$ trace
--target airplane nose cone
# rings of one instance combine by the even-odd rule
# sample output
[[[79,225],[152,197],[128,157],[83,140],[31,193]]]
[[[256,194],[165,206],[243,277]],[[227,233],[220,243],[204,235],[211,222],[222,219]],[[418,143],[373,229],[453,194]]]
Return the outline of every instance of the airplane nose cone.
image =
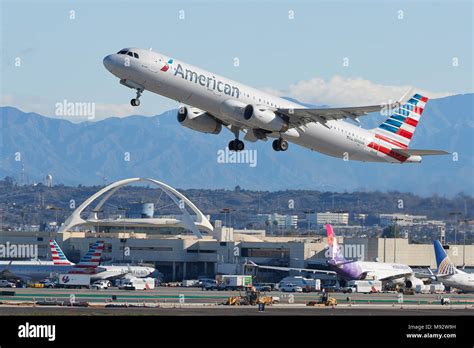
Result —
[[[112,55],[108,55],[103,59],[103,63],[105,67],[108,71],[112,72],[113,66],[113,62]]]

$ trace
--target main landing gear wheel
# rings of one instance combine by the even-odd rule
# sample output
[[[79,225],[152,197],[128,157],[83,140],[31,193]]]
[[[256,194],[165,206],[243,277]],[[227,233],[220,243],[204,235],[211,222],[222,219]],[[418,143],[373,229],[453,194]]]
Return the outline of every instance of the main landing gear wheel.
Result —
[[[289,145],[287,141],[283,139],[280,138],[273,141],[272,146],[275,151],[285,151],[287,150]]]
[[[244,142],[237,139],[230,141],[228,145],[229,150],[234,151],[240,151],[244,150],[245,145]]]
[[[138,106],[140,105],[140,101],[139,99],[143,91],[142,89],[137,89],[137,93],[136,98],[131,99],[130,103],[131,103],[132,106]]]

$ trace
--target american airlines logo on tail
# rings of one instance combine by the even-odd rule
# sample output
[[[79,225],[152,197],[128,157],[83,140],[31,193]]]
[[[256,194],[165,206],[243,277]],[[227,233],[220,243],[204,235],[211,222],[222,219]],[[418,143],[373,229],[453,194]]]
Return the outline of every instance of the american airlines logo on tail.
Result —
[[[72,265],[72,264],[66,257],[55,240],[50,240],[50,248],[51,250],[53,263],[56,265]]]
[[[73,269],[68,273],[84,273],[89,274],[97,272],[97,267],[99,266],[102,253],[104,249],[104,241],[96,241],[91,247],[87,254],[83,257],[79,263],[75,265]]]
[[[426,104],[428,98],[419,94],[416,94],[402,105],[383,123],[378,128],[383,131],[378,134],[380,139],[385,140],[384,134],[388,137],[389,141],[394,145],[401,147],[407,147],[414,133],[416,126],[417,126]]]

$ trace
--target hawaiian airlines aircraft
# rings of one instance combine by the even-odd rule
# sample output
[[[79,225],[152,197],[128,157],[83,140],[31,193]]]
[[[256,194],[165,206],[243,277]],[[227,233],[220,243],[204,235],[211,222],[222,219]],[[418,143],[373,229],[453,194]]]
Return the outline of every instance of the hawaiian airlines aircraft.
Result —
[[[470,274],[456,268],[454,264],[449,258],[446,252],[441,244],[438,240],[434,240],[434,246],[435,254],[437,265],[437,272],[436,276],[437,280],[442,282],[444,285],[452,287],[459,289],[463,291],[470,292],[474,291],[474,274]]]
[[[245,133],[244,140],[252,142],[274,138],[272,145],[275,151],[287,151],[289,142],[338,158],[368,162],[417,163],[421,162],[422,156],[448,154],[444,151],[410,149],[409,145],[428,99],[425,95],[415,94],[410,97],[408,93],[397,102],[383,105],[335,108],[306,108],[300,104],[277,97],[196,67],[162,54],[138,48],[127,48],[105,57],[103,63],[107,70],[120,79],[120,84],[136,90],[136,97],[130,101],[133,106],[140,106],[140,98],[145,89],[177,101],[183,104],[179,109],[177,117],[180,124],[193,130],[205,133],[219,134],[223,126],[229,129],[236,137],[228,144],[229,150],[240,151],[244,149],[244,143],[240,138],[240,132]],[[379,127],[372,129],[364,129],[345,120],[350,119],[357,121],[359,117],[372,112],[381,112],[388,117]]]
[[[407,265],[403,264],[365,261],[351,260],[347,260],[343,254],[342,249],[338,243],[331,224],[327,224],[326,229],[328,241],[329,252],[329,256],[326,262],[330,271],[311,269],[285,267],[263,266],[250,261],[247,266],[269,269],[281,270],[286,271],[295,270],[301,272],[317,273],[336,274],[346,280],[379,280],[383,282],[404,283],[406,288],[414,288],[418,285],[424,284],[422,280],[416,277],[415,272]]]

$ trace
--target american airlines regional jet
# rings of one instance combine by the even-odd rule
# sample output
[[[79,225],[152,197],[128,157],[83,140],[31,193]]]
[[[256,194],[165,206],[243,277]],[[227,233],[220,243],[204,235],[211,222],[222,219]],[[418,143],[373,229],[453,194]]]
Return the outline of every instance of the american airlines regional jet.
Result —
[[[367,162],[420,163],[423,156],[448,154],[444,151],[410,149],[409,144],[427,102],[428,98],[417,93],[410,97],[408,93],[397,102],[385,105],[333,108],[306,108],[300,104],[277,97],[196,67],[162,54],[148,50],[136,48],[126,48],[104,58],[103,63],[107,70],[120,79],[120,84],[136,90],[136,97],[131,100],[132,106],[139,106],[142,93],[147,90],[177,101],[183,104],[179,109],[177,117],[180,124],[193,130],[205,133],[219,134],[223,126],[229,129],[236,137],[228,144],[229,150],[240,151],[244,149],[244,143],[240,138],[240,132],[245,133],[244,140],[252,142],[274,138],[272,146],[275,151],[287,151],[288,141],[334,157]],[[365,129],[345,120],[350,119],[357,121],[359,117],[372,112],[381,112],[387,115],[387,119],[378,127],[373,129]]]

